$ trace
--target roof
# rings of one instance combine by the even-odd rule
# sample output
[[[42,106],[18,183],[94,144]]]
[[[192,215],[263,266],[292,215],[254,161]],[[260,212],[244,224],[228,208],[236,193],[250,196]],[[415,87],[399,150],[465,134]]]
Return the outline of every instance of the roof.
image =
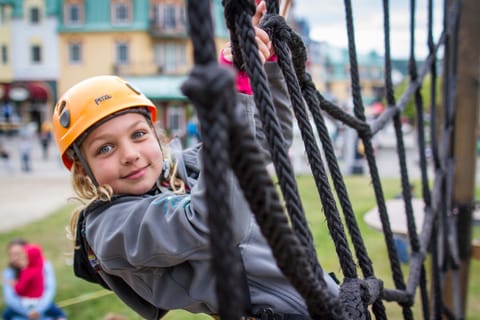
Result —
[[[160,75],[156,76],[140,76],[122,77],[140,91],[148,98],[158,100],[189,100],[181,91],[180,88],[187,78],[186,75]]]

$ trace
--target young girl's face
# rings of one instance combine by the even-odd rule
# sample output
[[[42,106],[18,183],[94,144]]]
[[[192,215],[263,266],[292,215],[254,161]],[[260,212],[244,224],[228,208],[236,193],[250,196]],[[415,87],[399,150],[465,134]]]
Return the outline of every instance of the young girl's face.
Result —
[[[117,116],[105,122],[91,132],[82,144],[81,149],[99,185],[108,185],[112,187],[114,194],[131,194],[138,195],[147,192],[152,188],[162,172],[163,154],[155,133],[146,118],[141,114],[133,112]]]

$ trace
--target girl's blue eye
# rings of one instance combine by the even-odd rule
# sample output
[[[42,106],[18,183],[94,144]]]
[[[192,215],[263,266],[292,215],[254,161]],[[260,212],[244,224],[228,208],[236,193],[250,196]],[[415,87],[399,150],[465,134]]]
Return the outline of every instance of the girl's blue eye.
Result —
[[[100,149],[99,147],[98,154],[105,154],[109,152],[112,148],[112,146],[110,145],[106,145],[102,146]]]
[[[134,139],[143,137],[146,133],[145,131],[135,131],[132,136]]]

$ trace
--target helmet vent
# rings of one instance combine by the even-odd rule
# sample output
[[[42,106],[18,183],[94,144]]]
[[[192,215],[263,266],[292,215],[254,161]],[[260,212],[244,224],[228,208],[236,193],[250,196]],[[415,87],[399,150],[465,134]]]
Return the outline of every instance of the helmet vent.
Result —
[[[70,113],[68,109],[62,112],[59,119],[61,125],[65,128],[69,128],[70,126]]]

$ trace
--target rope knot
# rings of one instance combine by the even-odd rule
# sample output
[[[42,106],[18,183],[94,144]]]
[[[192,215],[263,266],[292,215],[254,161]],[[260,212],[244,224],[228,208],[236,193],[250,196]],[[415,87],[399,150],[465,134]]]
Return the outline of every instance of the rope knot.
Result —
[[[362,121],[362,125],[357,128],[358,132],[358,133],[361,138],[370,139],[373,137],[372,131],[370,126],[366,121]]]
[[[373,277],[369,277],[366,279],[361,281],[360,285],[362,301],[367,304],[370,305],[374,303],[377,299],[379,299],[383,290],[383,281],[376,278],[372,276]]]
[[[234,72],[229,68],[222,67],[215,63],[210,63],[205,65],[195,65],[188,79],[182,84],[181,89],[184,94],[191,100],[197,102],[203,106],[216,105],[212,103],[212,97],[220,97],[226,94],[231,95],[230,91],[234,91]]]
[[[288,25],[283,17],[276,14],[266,13],[258,26],[268,33],[271,39],[277,39],[283,41],[287,43],[291,41],[291,34],[292,30]]]

